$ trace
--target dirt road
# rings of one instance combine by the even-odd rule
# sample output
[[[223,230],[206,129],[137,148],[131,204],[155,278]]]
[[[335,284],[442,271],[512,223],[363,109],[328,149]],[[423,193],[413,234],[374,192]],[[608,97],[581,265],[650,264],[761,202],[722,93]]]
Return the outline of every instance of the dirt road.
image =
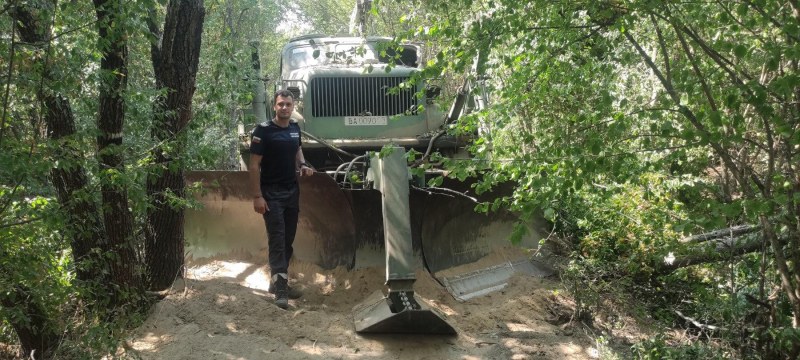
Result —
[[[264,264],[218,260],[189,267],[187,279],[178,281],[169,295],[154,308],[145,322],[126,343],[125,352],[133,358],[151,359],[455,359],[586,359],[595,357],[597,352],[590,338],[552,324],[554,316],[549,308],[558,283],[552,280],[520,275],[513,278],[505,290],[464,302],[455,301],[427,272],[419,271],[415,289],[418,296],[429,306],[437,309],[446,315],[447,320],[459,333],[455,336],[393,335],[359,335],[354,332],[352,308],[375,291],[383,287],[384,278],[383,269],[371,268],[349,272],[339,269],[328,271],[306,264],[293,264],[291,269],[292,285],[304,290],[304,298],[290,301],[289,310],[277,309],[268,291],[269,281]]]

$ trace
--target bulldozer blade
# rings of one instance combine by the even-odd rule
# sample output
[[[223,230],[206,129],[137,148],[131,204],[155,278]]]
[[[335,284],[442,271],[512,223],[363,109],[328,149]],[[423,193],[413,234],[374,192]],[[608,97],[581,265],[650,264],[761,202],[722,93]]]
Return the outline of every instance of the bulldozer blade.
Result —
[[[424,268],[458,300],[462,301],[503,289],[511,276],[521,273],[533,276],[545,277],[553,274],[554,270],[543,259],[535,260],[531,258],[530,250],[537,249],[547,226],[544,220],[540,218],[528,224],[528,234],[523,237],[519,244],[512,244],[510,239],[517,217],[507,212],[477,213],[474,209],[476,203],[474,199],[449,193],[436,193],[428,189],[415,189],[409,192],[412,245],[415,254],[413,268]],[[381,267],[386,265],[386,252],[384,243],[381,207],[382,194],[375,190],[345,190],[352,207],[355,230],[356,251],[354,268]],[[460,192],[485,201],[509,191],[510,187],[501,188],[492,193],[479,196],[470,193],[470,183],[449,180],[443,186],[455,192]]]
[[[421,249],[426,267],[433,277],[443,285],[457,299],[463,301],[504,288],[512,275],[519,273],[543,277],[554,273],[553,269],[543,261],[532,259],[531,252],[539,247],[539,240],[543,238],[542,229],[546,229],[545,221],[539,218],[527,225],[527,232],[518,244],[512,244],[510,239],[518,218],[509,212],[477,213],[474,209],[476,205],[474,200],[464,196],[426,192],[423,188],[412,193],[412,213],[416,211],[416,217]]]
[[[382,291],[378,290],[372,294],[363,302],[353,309],[355,328],[357,333],[395,333],[418,334],[434,334],[451,335],[456,334],[455,329],[444,320],[443,316],[419,303],[411,291],[402,295],[392,293],[388,296],[384,296]],[[410,303],[414,305],[402,305]]]
[[[248,260],[256,258],[267,260],[267,236],[262,216],[254,212],[247,171],[193,171],[186,174],[187,184],[201,182],[204,189],[195,196],[204,206],[200,209],[187,209],[184,227],[189,261],[206,258]],[[300,178],[301,200],[297,234],[293,245],[295,259],[314,263],[328,270],[339,266],[352,267],[355,257],[354,222],[348,197],[341,191],[333,179],[321,172],[310,176]]]
[[[378,190],[344,190],[352,206],[352,212],[354,221],[356,250],[354,269],[386,266],[386,256],[383,229],[382,196]],[[419,254],[420,249],[419,234],[419,214],[412,207],[411,211],[412,245],[415,253]],[[413,259],[416,263],[409,265],[414,268],[422,268],[423,264],[421,257],[417,256]]]
[[[510,238],[516,218],[506,213],[479,213],[474,210],[476,204],[469,199],[442,194],[431,193],[425,195],[424,204],[415,204],[414,208],[421,210],[423,214],[419,231],[426,265],[431,272],[435,273],[461,265],[477,261],[499,248],[511,245]],[[538,241],[541,237],[536,234],[532,234],[523,238],[519,246],[526,248],[532,248],[538,246]]]
[[[383,230],[382,199],[381,193],[376,190],[343,190],[347,195],[352,207],[352,212],[354,221],[356,250],[354,269],[373,267],[381,267],[385,266],[385,248]]]

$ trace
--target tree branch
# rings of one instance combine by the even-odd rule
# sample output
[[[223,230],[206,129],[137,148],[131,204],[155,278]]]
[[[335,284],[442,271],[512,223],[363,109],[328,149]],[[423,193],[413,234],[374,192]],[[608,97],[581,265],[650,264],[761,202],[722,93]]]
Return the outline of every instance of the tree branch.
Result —
[[[794,327],[800,326],[797,321],[800,319],[800,294],[798,294],[798,289],[794,283],[785,257],[782,252],[783,244],[774,232],[772,225],[765,215],[760,215],[759,219],[764,230],[763,232],[772,247],[775,258],[775,262],[778,272],[781,284],[792,306],[794,315]],[[797,278],[800,274],[793,274],[797,283]]]
[[[706,80],[697,63],[697,61],[688,45],[679,30],[675,32],[683,49],[692,66],[693,70],[697,76],[707,100],[710,106],[713,111],[720,111],[716,103]]]
[[[776,19],[772,17],[764,11],[764,9],[760,7],[756,4],[749,0],[744,0],[745,4],[746,3],[754,9],[761,15],[771,23],[785,34],[796,41],[800,41],[800,38],[797,37],[784,31],[784,25],[782,24]]]
[[[734,173],[741,186],[742,190],[753,198],[752,190],[747,185],[748,182],[742,176],[737,165],[723,147],[718,143],[711,141],[711,135],[707,128],[703,125],[692,111],[680,103],[680,98],[673,86],[664,76],[649,56],[640,45],[632,36],[629,31],[624,31],[623,34],[626,38],[634,47],[648,66],[654,73],[673,101],[678,107],[680,112],[688,119],[693,126],[709,140],[708,143],[717,153],[723,161]],[[757,186],[763,189],[763,185],[758,179],[754,179]]]
[[[669,56],[665,42],[660,27],[659,27],[654,15],[650,14],[650,18],[653,25],[655,29],[658,40],[659,45],[662,51],[664,59],[665,73],[665,77],[668,83],[672,83],[672,78],[671,74]]]
[[[720,112],[709,86],[703,74],[700,69],[696,59],[680,31],[676,27],[676,34],[685,52],[700,83],[709,105],[713,111]],[[761,116],[766,134],[767,144],[766,151],[768,155],[768,174],[764,177],[769,180],[774,172],[774,142],[770,122],[763,116]],[[755,171],[745,164],[752,181],[758,185],[765,197],[770,197],[770,182],[763,182],[755,175]]]
[[[0,147],[1,149],[5,133],[7,113],[9,105],[9,100],[12,76],[14,64],[15,52],[15,37],[16,31],[12,28],[11,34],[7,73],[5,85],[5,90],[3,100],[2,118],[0,118]],[[12,12],[11,17],[12,23],[16,23],[17,19],[16,14]],[[12,5],[8,5],[9,8]]]
[[[552,30],[575,29],[598,29],[603,27],[606,25],[593,24],[591,25],[584,25],[562,26],[537,26],[525,28],[524,30],[534,31],[537,30]]]
[[[726,329],[718,326],[704,324],[694,319],[683,314],[677,310],[673,310],[674,313],[684,320],[690,323],[696,327],[702,330],[719,331],[726,331]]]
[[[711,59],[715,61],[722,70],[729,74],[737,85],[742,88],[747,90],[748,94],[753,94],[746,86],[743,80],[736,74],[739,73],[748,81],[755,81],[754,77],[743,70],[737,69],[736,65],[731,61],[712,48],[691,29],[684,25],[673,24],[676,28],[685,33],[703,49],[705,53],[707,53]],[[763,90],[781,102],[785,102],[787,100],[782,96],[774,92],[773,90],[757,81],[754,82]]]
[[[761,41],[765,43],[770,42],[764,38],[761,32],[755,30],[748,26],[736,17],[728,7],[726,7],[724,2],[720,0],[715,0],[718,6],[723,9],[728,16],[732,19],[740,26],[748,30],[752,36]],[[729,4],[735,5],[735,2],[728,1]]]
[[[42,220],[42,218],[30,218],[32,219],[28,219],[15,222],[12,223],[0,224],[0,229],[4,228],[8,228],[12,227],[26,224]]]

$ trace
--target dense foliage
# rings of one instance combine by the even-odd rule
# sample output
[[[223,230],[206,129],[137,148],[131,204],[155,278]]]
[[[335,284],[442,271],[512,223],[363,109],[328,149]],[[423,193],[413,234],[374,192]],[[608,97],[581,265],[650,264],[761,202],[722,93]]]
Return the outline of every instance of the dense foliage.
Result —
[[[231,162],[220,155],[228,152],[217,144],[221,138],[235,144],[236,134],[214,135],[211,130],[229,127],[233,113],[244,103],[250,54],[242,42],[242,16],[264,20],[275,17],[276,6],[265,7],[260,2],[204,1],[40,1],[8,1],[0,7],[3,41],[0,47],[2,69],[2,121],[0,125],[0,255],[2,291],[0,295],[0,344],[20,344],[19,356],[42,358],[96,358],[115,352],[124,329],[137,319],[153,298],[147,291],[170,283],[183,262],[182,231],[170,233],[158,229],[181,217],[184,191],[180,170],[187,167],[208,167]],[[242,51],[211,58],[197,66],[205,12],[213,25],[209,35],[228,39],[227,46],[210,47],[212,52],[230,51],[235,43]],[[195,88],[201,88],[201,105],[190,106]],[[208,132],[214,139],[186,144],[186,138],[204,138]],[[164,253],[169,261],[154,259],[152,255]],[[196,121],[185,124],[193,112]]]
[[[800,145],[798,93],[798,3],[761,1],[680,3],[656,1],[526,2],[496,0],[451,2],[439,1],[418,3],[421,10],[406,18],[421,23],[410,36],[422,37],[443,47],[425,71],[427,77],[465,73],[479,54],[487,57],[485,74],[491,79],[492,106],[465,119],[459,130],[471,132],[484,127],[489,129],[471,148],[483,162],[451,162],[456,174],[482,172],[487,186],[508,181],[517,183],[517,192],[490,205],[508,207],[529,217],[541,212],[559,225],[560,232],[574,241],[574,265],[580,274],[601,273],[596,282],[624,277],[661,282],[677,281],[694,287],[682,287],[668,305],[677,310],[691,304],[692,315],[716,324],[733,324],[724,335],[741,356],[795,357],[800,349],[800,266],[800,214],[798,205]],[[732,247],[690,247],[678,240],[688,235],[741,224],[752,224],[761,228],[756,240],[735,239]],[[726,266],[709,265],[672,272],[677,268],[728,259]],[[712,285],[726,281],[729,286],[720,290]]]

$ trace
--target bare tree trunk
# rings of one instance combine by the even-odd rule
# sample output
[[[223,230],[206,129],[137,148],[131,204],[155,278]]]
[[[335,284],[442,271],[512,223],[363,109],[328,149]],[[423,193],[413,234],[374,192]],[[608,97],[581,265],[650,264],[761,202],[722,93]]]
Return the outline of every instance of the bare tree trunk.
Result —
[[[107,234],[107,241],[103,245],[104,254],[109,256],[110,270],[112,281],[122,288],[140,288],[140,283],[135,269],[137,262],[133,245],[133,236],[132,215],[129,209],[127,191],[124,185],[114,183],[110,175],[124,173],[124,161],[122,145],[125,104],[123,96],[127,86],[127,42],[120,7],[124,2],[105,0],[94,0],[98,29],[103,57],[100,65],[103,81],[101,86],[99,100],[98,126],[100,133],[97,139],[102,182],[101,186],[103,206],[103,220]],[[118,293],[112,295],[112,303],[120,303],[121,299]]]
[[[146,230],[146,260],[149,276],[149,286],[151,290],[162,290],[170,286],[183,267],[184,255],[184,208],[170,204],[170,197],[180,198],[184,197],[183,165],[175,162],[184,151],[186,140],[184,131],[192,116],[192,99],[195,88],[205,11],[202,0],[169,0],[162,35],[151,18],[150,31],[160,39],[160,43],[151,46],[151,55],[158,89],[166,88],[166,94],[155,101],[152,135],[159,145],[154,149],[155,171],[148,175],[147,192],[151,200],[151,206],[148,211],[148,224]],[[165,145],[173,149],[168,152]]]

